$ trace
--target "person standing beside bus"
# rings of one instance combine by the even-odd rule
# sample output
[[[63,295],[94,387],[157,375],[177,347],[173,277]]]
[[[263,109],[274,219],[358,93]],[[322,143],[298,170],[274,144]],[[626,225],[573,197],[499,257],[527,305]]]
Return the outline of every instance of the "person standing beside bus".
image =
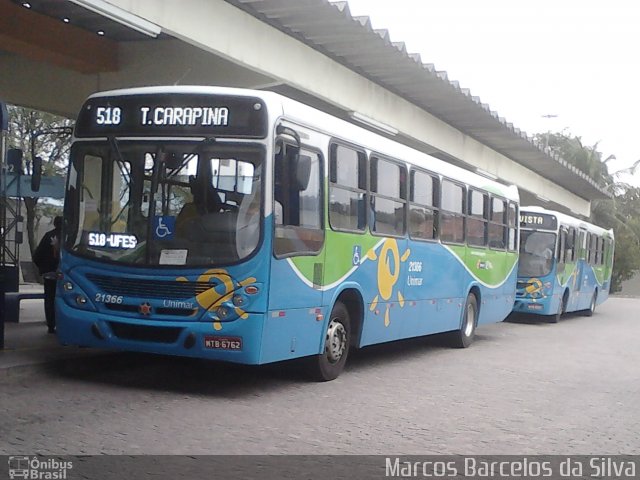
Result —
[[[47,232],[42,238],[33,255],[33,260],[44,280],[44,304],[45,316],[48,329],[48,333],[55,333],[56,326],[55,315],[55,300],[57,276],[56,272],[58,267],[60,256],[60,247],[62,220],[62,216],[56,216],[53,221],[54,225],[54,229]]]

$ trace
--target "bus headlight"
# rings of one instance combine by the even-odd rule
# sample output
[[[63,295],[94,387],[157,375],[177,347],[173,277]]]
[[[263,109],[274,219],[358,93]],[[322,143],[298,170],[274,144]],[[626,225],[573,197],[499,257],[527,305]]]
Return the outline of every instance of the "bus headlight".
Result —
[[[236,306],[230,302],[226,302],[215,309],[215,313],[218,318],[221,322],[234,320],[238,319],[243,312],[241,308]]]
[[[95,305],[92,303],[91,299],[78,284],[71,280],[66,280],[62,282],[59,292],[59,295],[69,307],[87,310],[96,311]]]
[[[237,307],[243,306],[245,304],[245,300],[243,296],[239,295],[235,295],[232,300],[233,304]]]
[[[230,315],[230,310],[225,306],[219,306],[216,311],[221,321],[222,320],[223,321],[228,319]]]

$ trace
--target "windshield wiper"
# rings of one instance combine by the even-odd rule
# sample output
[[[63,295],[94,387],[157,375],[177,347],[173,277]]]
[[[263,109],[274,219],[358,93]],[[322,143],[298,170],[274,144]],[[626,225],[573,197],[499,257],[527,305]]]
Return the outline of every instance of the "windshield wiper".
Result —
[[[112,149],[116,154],[115,159],[123,179],[129,192],[131,191],[131,181],[130,172],[127,172],[126,163],[119,148],[119,144],[115,137],[111,136],[113,137],[109,137],[109,142]],[[129,205],[131,201],[131,194],[126,203],[120,210],[111,223],[112,227],[119,220],[125,210]],[[121,192],[119,200],[122,200],[122,196],[124,195],[124,192]]]
[[[115,159],[121,173],[126,182],[128,187],[130,188],[130,174],[125,170],[127,170],[125,165],[126,163],[119,148],[119,144],[115,137],[111,136],[113,137],[109,137],[109,141],[110,145],[117,155]]]

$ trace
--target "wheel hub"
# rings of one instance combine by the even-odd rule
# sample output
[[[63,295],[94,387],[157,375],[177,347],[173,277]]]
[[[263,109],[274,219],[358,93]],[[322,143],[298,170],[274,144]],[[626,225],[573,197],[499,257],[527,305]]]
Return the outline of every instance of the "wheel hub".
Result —
[[[342,358],[347,346],[347,333],[342,323],[335,320],[331,320],[327,333],[325,350],[327,354],[328,360],[332,363],[336,363]]]
[[[474,309],[472,305],[468,305],[466,312],[466,318],[464,330],[464,334],[466,337],[470,337],[474,329],[475,315]]]

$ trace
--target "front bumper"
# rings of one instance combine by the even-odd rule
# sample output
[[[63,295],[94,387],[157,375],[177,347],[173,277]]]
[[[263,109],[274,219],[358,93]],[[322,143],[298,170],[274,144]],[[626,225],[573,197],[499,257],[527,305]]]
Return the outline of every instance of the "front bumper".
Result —
[[[217,329],[213,322],[175,322],[134,319],[72,308],[63,301],[56,301],[57,334],[59,342],[66,345],[74,345],[116,350],[137,351],[161,354],[211,359],[246,364],[260,364],[262,333],[265,315],[249,313],[247,318],[224,322],[217,324]]]

